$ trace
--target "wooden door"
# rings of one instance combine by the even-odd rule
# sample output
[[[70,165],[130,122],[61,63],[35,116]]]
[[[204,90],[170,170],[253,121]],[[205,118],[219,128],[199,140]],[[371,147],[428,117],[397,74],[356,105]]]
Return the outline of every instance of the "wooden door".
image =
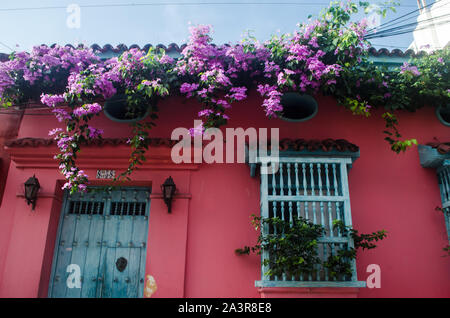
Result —
[[[94,191],[87,193],[65,194],[64,202],[56,245],[49,290],[49,297],[91,298],[100,297],[129,298],[142,297],[144,285],[146,244],[148,225],[149,202],[150,188],[124,188],[107,191],[102,188],[90,188]]]

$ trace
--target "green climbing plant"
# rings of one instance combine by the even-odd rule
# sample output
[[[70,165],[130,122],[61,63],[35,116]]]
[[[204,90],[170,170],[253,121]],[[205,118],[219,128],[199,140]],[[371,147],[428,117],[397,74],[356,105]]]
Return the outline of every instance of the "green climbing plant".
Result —
[[[295,217],[291,220],[283,220],[277,217],[263,218],[252,214],[251,223],[256,230],[262,229],[255,245],[236,249],[235,253],[239,255],[248,255],[252,253],[261,254],[264,250],[270,256],[262,260],[263,265],[268,267],[265,276],[282,276],[297,277],[313,273],[320,265],[328,270],[329,279],[333,280],[352,275],[352,262],[356,257],[358,248],[371,249],[377,247],[376,242],[387,237],[387,232],[382,230],[367,234],[361,234],[356,230],[347,226],[340,220],[333,221],[333,230],[337,229],[343,236],[350,236],[354,243],[353,247],[349,246],[345,249],[341,249],[324,260],[318,256],[318,240],[326,234],[326,230],[324,226],[313,223],[302,217]]]

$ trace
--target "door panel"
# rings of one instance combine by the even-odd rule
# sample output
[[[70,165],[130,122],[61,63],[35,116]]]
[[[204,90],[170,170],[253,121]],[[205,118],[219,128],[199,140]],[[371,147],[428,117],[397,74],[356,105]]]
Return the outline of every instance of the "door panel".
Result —
[[[101,257],[98,256],[101,255],[104,226],[105,222],[102,216],[93,215],[91,220],[89,236],[89,246],[86,253],[85,265],[84,270],[82,273],[83,279],[82,283],[81,298],[93,298],[98,297],[97,287],[98,279],[100,273]]]
[[[102,277],[101,298],[112,298],[112,291],[110,288],[114,286],[113,283],[113,275],[106,275],[112,273],[106,268],[115,263],[115,259],[114,248],[116,245],[117,233],[119,221],[117,216],[106,216],[104,237],[103,238],[102,263],[99,276]],[[106,285],[109,288],[105,288]]]
[[[139,271],[140,264],[140,260],[138,261],[134,258],[130,258],[130,254],[140,255],[141,251],[141,248],[117,248],[112,247],[107,249],[106,255],[105,274],[105,281],[103,298],[134,298],[139,296],[137,292],[139,285],[139,280],[131,276]],[[121,272],[118,268],[117,261],[121,258],[126,260],[126,266]]]
[[[50,296],[57,297],[66,297],[67,281],[69,275],[66,271],[67,267],[70,263],[72,254],[72,244],[76,222],[76,215],[64,215],[64,221],[61,233],[59,242],[59,246],[56,247],[57,251],[56,260],[57,263],[56,270],[53,276],[53,287]],[[55,263],[55,257],[54,260]]]
[[[88,242],[90,231],[90,227],[91,219],[89,219],[87,215],[77,215],[75,218],[76,225],[75,226],[75,233],[74,238],[72,242],[72,251],[69,265],[70,264],[75,264],[79,266],[80,270],[80,280],[82,284],[84,281],[84,272],[85,266],[86,254],[88,247],[85,242]],[[79,298],[81,295],[81,288],[67,288],[65,297],[72,298]]]
[[[145,272],[140,276],[140,269],[142,265],[141,262],[141,255],[145,252],[145,248],[134,248],[130,250],[129,263],[134,264],[130,266],[128,270],[128,275],[130,282],[127,287],[127,297],[142,297],[141,293],[143,292],[144,286],[144,281],[141,280],[141,278],[144,278]],[[131,296],[135,294],[137,296]],[[145,255],[142,256],[145,258]]]
[[[147,243],[147,226],[145,222],[134,222],[132,236],[132,240],[136,246],[141,248],[139,254],[138,251],[133,249],[130,253],[130,259],[133,259],[133,262],[139,260],[140,264],[135,274],[133,273],[130,278],[136,276],[139,283],[137,286],[139,286],[137,291],[138,295],[137,297],[143,297],[145,276],[146,253]],[[132,293],[132,290],[130,289],[129,293]],[[134,284],[130,286],[135,286]]]
[[[84,194],[65,195],[58,236],[56,245],[49,291],[49,297],[84,297],[88,298],[99,297],[142,297],[144,285],[146,244],[148,225],[149,200],[150,188],[119,188],[113,191],[107,191],[96,187],[95,191]],[[123,271],[119,271],[116,265],[117,259],[122,258],[127,261]],[[78,278],[81,282],[81,286],[72,283]],[[78,265],[80,275],[72,269]],[[72,272],[66,272],[69,265]]]

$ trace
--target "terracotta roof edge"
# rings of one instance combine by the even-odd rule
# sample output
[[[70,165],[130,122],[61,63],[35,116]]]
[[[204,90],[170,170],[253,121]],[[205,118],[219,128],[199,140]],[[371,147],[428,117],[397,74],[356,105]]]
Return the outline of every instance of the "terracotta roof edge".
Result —
[[[109,52],[118,53],[134,48],[145,50],[148,50],[150,47],[161,48],[168,52],[176,52],[181,53],[186,46],[186,44],[179,45],[175,43],[171,43],[167,45],[161,44],[151,45],[153,44],[146,44],[141,47],[137,44],[132,44],[128,46],[125,44],[121,43],[114,46],[110,44],[105,44],[102,46],[96,43],[89,46],[92,49],[101,53],[105,53]],[[381,48],[377,49],[372,46],[369,50],[369,54],[373,56],[403,57],[413,57],[425,55],[428,53],[421,51],[416,53],[410,49],[403,51],[399,49],[394,49],[390,50],[386,48]],[[9,54],[4,53],[0,53],[0,61],[8,60]],[[88,47],[81,44],[75,46],[71,44],[66,44],[65,46],[74,48],[77,47]],[[48,46],[53,47],[57,44],[56,43],[52,44]]]

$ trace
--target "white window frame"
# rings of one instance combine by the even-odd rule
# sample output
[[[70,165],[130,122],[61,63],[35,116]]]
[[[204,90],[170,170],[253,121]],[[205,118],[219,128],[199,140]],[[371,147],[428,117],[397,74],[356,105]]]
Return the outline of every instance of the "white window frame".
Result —
[[[345,226],[351,227],[352,223],[348,181],[348,168],[352,163],[352,157],[301,156],[303,157],[284,157],[276,158],[275,164],[279,164],[279,170],[282,174],[287,172],[287,177],[279,178],[277,184],[276,175],[265,173],[274,161],[273,157],[258,157],[256,163],[260,164],[261,178],[261,218],[269,218],[269,202],[280,202],[281,209],[289,209],[288,215],[292,218],[293,213],[302,214],[299,209],[302,203],[305,210],[309,207],[314,211],[312,219],[308,218],[312,223],[324,225],[324,206],[328,207],[328,230],[331,226],[331,221],[342,215]],[[302,280],[292,280],[292,278],[280,277],[271,278],[264,274],[269,270],[263,263],[261,273],[261,280],[255,282],[255,287],[366,287],[365,281],[357,281],[356,262],[353,258],[351,262],[352,274],[350,280],[331,280],[325,270],[313,280],[302,278]],[[319,240],[319,244],[348,244],[348,248],[354,247],[353,239],[348,235],[337,234],[331,230]],[[335,218],[331,218],[330,207],[333,203],[339,212],[339,208],[344,210],[339,213],[335,212]],[[311,178],[311,173],[318,176],[323,173],[325,181],[318,177],[318,184],[314,185],[314,178]],[[269,257],[268,252],[262,251],[262,262]],[[279,193],[274,190],[273,184],[280,188]],[[271,206],[277,215],[276,208],[277,204]],[[268,233],[267,226],[260,230]],[[306,180],[310,168],[310,180]],[[326,279],[316,280],[325,275]],[[293,210],[293,206],[297,206],[297,212]],[[330,192],[332,182],[334,190]],[[306,189],[310,186],[309,195]],[[335,176],[339,173],[339,181]],[[285,213],[280,213],[284,219]],[[324,255],[325,248],[321,247]],[[334,176],[334,180],[330,180],[332,175]],[[334,174],[330,172],[335,169]]]

